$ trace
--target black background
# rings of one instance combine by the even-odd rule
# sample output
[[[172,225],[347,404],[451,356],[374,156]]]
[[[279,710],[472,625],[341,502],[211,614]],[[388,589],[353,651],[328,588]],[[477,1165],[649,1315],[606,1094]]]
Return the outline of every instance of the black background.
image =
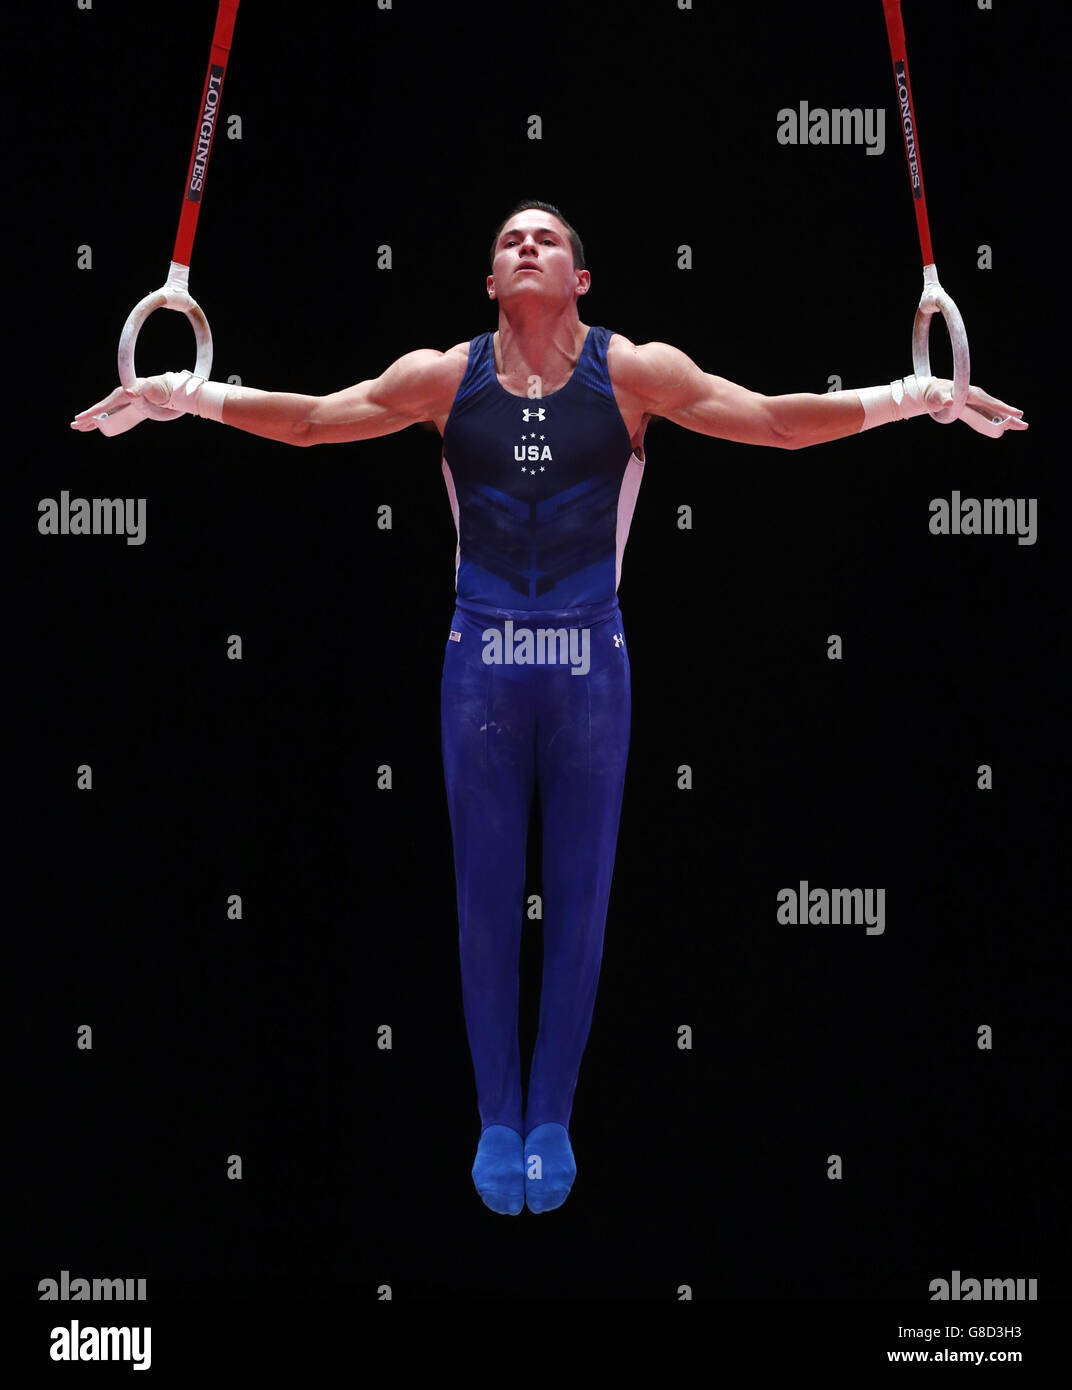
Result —
[[[735,445],[655,421],[619,593],[633,669],[633,737],[600,990],[570,1127],[580,1175],[563,1209],[506,1221],[483,1208],[468,1176],[480,1127],[462,1014],[451,845],[439,755],[439,674],[453,597],[454,530],[430,426],[355,445],[299,450],[192,418],[107,439],[70,431],[68,420],[115,385],[115,348],[128,309],[166,276],[215,9],[69,2],[47,19],[49,63],[38,69],[8,287],[31,368],[7,531],[17,568],[11,649],[19,704],[11,844],[22,905],[10,927],[20,1004],[13,1189],[18,1194],[11,1305],[57,1274],[148,1277],[151,1311],[174,1297],[342,1289],[354,1300],[481,1298],[695,1299],[904,1299],[937,1325],[927,1286],[937,1276],[1037,1277],[1041,1299],[1068,1295],[1060,1208],[1067,1164],[1056,1139],[1068,924],[1058,876],[1060,666],[1066,654],[1058,396],[1046,373],[1058,316],[1044,169],[1055,153],[1040,71],[1055,40],[1023,7],[905,3],[908,49],[937,268],[968,324],[974,381],[1025,411],[1031,430],[998,440],[920,419],[795,453]],[[214,328],[214,379],[320,395],[371,376],[413,347],[446,348],[496,325],[483,287],[491,234],[517,198],[555,201],[581,232],[593,278],[581,320],[686,350],[704,369],[768,394],[878,384],[907,373],[921,266],[880,3],[813,6],[482,4],[270,8],[247,0],[239,12],[221,109],[242,116],[242,140],[215,139],[189,282]],[[802,880],[887,889],[887,932],[778,925],[775,893]],[[147,498],[147,544],[37,534],[38,500],[73,495]],[[777,144],[777,110],[799,104],[886,108],[885,153]],[[1038,539],[931,536],[928,503],[956,489],[966,496],[1038,498]],[[140,373],[192,366],[190,332],[178,315],[156,314],[138,342]],[[531,1045],[541,938],[526,927],[523,1043]],[[949,374],[948,344],[936,327],[931,362]],[[75,790],[79,763],[93,765],[93,792]],[[994,766],[994,791],[976,790],[978,764]],[[244,919],[227,921],[227,894],[242,893]],[[224,659],[230,633],[242,634],[244,660]],[[826,659],[828,634],[843,636],[845,660]],[[379,764],[393,766],[394,791],[375,789]],[[230,1153],[243,1155],[243,1181],[225,1179]],[[675,789],[679,764],[694,768],[694,790]],[[82,1023],[94,1027],[93,1052],[74,1047]]]

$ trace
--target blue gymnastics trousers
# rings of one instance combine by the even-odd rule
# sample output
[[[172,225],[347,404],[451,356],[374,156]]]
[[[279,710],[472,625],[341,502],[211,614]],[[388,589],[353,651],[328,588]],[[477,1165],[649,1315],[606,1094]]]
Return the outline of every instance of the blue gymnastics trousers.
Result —
[[[581,1060],[589,1035],[599,975],[628,753],[631,706],[630,671],[617,597],[566,611],[507,610],[457,600],[445,651],[441,693],[442,750],[455,862],[463,1004],[482,1129],[500,1123],[524,1135],[550,1121],[568,1128]],[[541,883],[544,955],[538,1030],[523,1109],[518,1021],[520,943],[526,903],[526,845],[530,815],[537,787],[542,821]]]

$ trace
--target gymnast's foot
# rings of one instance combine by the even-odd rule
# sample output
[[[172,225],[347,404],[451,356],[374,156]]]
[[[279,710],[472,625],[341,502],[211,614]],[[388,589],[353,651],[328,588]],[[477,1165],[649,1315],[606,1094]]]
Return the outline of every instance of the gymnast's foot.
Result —
[[[481,1135],[472,1171],[474,1183],[485,1205],[497,1213],[514,1215],[520,1213],[524,1205],[525,1180],[524,1149],[520,1133],[506,1126],[496,1124],[487,1127]]]
[[[529,1211],[538,1213],[552,1210],[562,1205],[568,1196],[577,1172],[573,1153],[566,1128],[558,1123],[545,1123],[535,1127],[527,1136],[524,1145],[525,1198]]]

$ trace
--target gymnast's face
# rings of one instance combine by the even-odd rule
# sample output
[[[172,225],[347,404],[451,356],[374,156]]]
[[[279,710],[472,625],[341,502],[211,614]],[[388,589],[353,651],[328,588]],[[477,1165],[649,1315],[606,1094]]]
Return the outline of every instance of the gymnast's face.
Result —
[[[588,271],[575,271],[569,235],[555,216],[537,209],[526,209],[509,220],[499,234],[492,272],[486,280],[491,297],[508,302],[526,295],[568,303],[587,290],[590,278]]]

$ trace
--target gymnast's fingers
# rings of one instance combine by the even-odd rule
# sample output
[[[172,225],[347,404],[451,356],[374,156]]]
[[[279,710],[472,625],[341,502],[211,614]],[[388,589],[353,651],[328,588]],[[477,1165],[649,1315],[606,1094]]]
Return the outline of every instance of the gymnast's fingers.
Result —
[[[1023,430],[1029,428],[1028,424],[1016,416],[998,413],[992,406],[969,406],[962,414],[960,419],[974,430],[993,438],[998,438],[1007,430]]]
[[[1023,412],[1018,408],[1012,406],[991,395],[979,387],[972,385],[969,390],[968,405],[980,408],[984,406],[993,407],[989,413],[1022,416]]]
[[[83,432],[98,428],[98,417],[102,414],[107,414],[128,403],[130,399],[121,385],[114,390],[109,395],[75,416],[70,423],[70,427]]]

